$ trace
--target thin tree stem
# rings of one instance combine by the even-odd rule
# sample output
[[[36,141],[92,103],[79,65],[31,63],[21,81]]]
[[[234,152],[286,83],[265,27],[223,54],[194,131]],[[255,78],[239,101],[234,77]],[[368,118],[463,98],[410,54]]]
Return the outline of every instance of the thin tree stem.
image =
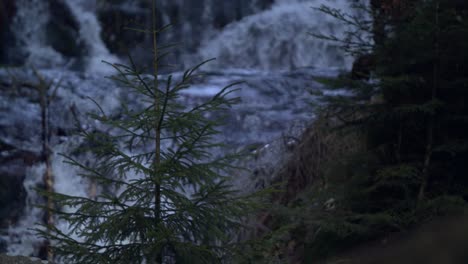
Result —
[[[433,149],[434,140],[435,118],[435,112],[429,116],[429,122],[427,128],[427,141],[422,173],[422,181],[419,192],[418,197],[418,202],[420,202],[424,199],[429,179],[429,170]],[[436,7],[435,20],[436,26],[436,30],[434,40],[434,50],[433,75],[433,84],[431,94],[431,99],[434,100],[437,98],[437,91],[439,83],[439,76],[438,78],[439,70],[439,32],[439,4],[437,1]]]
[[[160,154],[161,132],[159,124],[159,119],[156,119],[155,128],[155,154],[153,168],[156,176],[155,181],[155,229],[157,230],[161,220],[161,189],[160,176],[158,172],[160,164]],[[156,114],[160,112],[160,107],[158,95],[159,95],[158,78],[158,53],[157,38],[156,15],[156,0],[152,0],[152,25],[153,59],[154,90],[154,110]],[[156,263],[161,264],[162,262],[162,249],[156,253]]]
[[[39,83],[37,87],[40,96],[39,101],[41,112],[41,129],[42,151],[42,158],[45,164],[45,171],[43,176],[43,180],[47,194],[46,195],[46,215],[45,222],[47,226],[47,231],[48,233],[54,224],[53,213],[54,208],[54,204],[50,196],[50,193],[53,192],[53,177],[50,158],[50,151],[49,140],[50,136],[49,125],[49,117],[48,113],[49,103],[48,91],[50,87],[46,82],[39,74],[38,72],[35,72],[39,80]],[[49,244],[49,241],[45,241],[46,245],[47,257],[48,261],[53,262],[54,256]]]

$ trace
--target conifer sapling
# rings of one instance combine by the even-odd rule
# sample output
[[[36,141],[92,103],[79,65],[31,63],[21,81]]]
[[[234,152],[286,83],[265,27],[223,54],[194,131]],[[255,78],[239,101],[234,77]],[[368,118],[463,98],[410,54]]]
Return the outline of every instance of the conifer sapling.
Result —
[[[158,48],[157,36],[168,27],[156,28],[156,3],[152,0],[152,29],[143,31],[152,36],[153,48],[152,53],[154,61],[152,75],[145,75],[130,58],[131,65],[110,64],[118,73],[111,79],[128,89],[138,101],[139,107],[131,107],[123,102],[121,113],[113,116],[105,112],[96,101],[98,111],[89,116],[106,127],[106,132],[99,131],[81,130],[86,146],[86,151],[92,153],[96,162],[94,166],[88,166],[72,155],[64,155],[68,163],[80,169],[81,175],[100,186],[98,195],[94,199],[86,197],[77,197],[62,193],[51,193],[57,205],[54,210],[56,217],[69,224],[70,230],[61,230],[55,227],[49,232],[37,229],[38,234],[51,240],[55,255],[66,263],[212,263],[221,262],[232,239],[232,234],[240,225],[240,217],[250,205],[248,199],[238,197],[226,176],[233,167],[232,162],[236,155],[213,155],[214,149],[222,145],[214,140],[226,111],[239,100],[231,96],[231,84],[206,101],[191,108],[178,100],[182,91],[188,89],[202,63],[184,72],[179,79],[169,75],[163,78],[158,75],[161,61],[167,53],[165,48]]]

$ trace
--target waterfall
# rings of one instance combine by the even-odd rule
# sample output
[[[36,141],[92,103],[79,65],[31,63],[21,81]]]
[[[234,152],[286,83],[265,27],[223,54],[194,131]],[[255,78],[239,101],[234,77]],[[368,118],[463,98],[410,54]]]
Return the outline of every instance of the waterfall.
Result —
[[[97,99],[105,111],[114,111],[119,108],[119,89],[107,89],[112,86],[111,81],[100,78],[95,74],[96,78],[89,77],[85,83],[81,77],[71,72],[62,72],[55,70],[48,70],[40,72],[47,80],[53,80],[56,84],[62,77],[68,85],[57,90],[57,98],[51,102],[49,109],[52,129],[68,130],[73,128],[73,120],[69,108],[78,104],[80,117],[86,113],[95,110],[95,104],[86,97],[91,96]],[[30,167],[26,168],[23,186],[27,194],[24,211],[19,221],[0,233],[0,240],[7,241],[6,246],[7,253],[11,255],[38,256],[42,253],[44,241],[35,234],[34,228],[39,228],[36,224],[43,223],[44,217],[44,211],[37,205],[44,205],[45,199],[35,190],[43,185],[43,177],[45,170],[45,163],[38,162]],[[88,180],[80,177],[76,167],[64,162],[64,157],[60,154],[70,154],[81,142],[81,138],[73,136],[60,137],[52,134],[51,141],[51,164],[54,183],[53,187],[54,191],[71,195],[89,197],[92,187]],[[39,116],[39,110],[37,104],[27,96],[19,98],[11,104],[3,104],[6,115],[0,115],[0,127],[5,121],[7,126],[15,127],[15,122],[24,122],[24,130],[11,130],[9,137],[1,138],[21,149],[25,149],[39,154],[40,139],[31,135],[40,135]],[[65,222],[55,219],[56,227],[66,233],[70,229]],[[90,123],[83,121],[83,128],[94,127],[100,127],[97,123]],[[83,153],[79,159],[86,161],[93,161]],[[4,95],[0,92],[0,102],[6,102]],[[33,83],[27,76],[23,76],[24,80]],[[5,78],[5,75],[0,75],[0,79]],[[18,75],[12,71],[10,74]],[[1,70],[0,74],[5,74]]]
[[[332,19],[312,9],[324,3],[345,10],[349,10],[349,0],[234,0],[230,1],[208,0],[162,0],[160,12],[163,23],[180,22],[169,35],[169,39],[185,42],[186,52],[179,57],[184,63],[192,65],[204,59],[216,57],[216,62],[206,65],[211,71],[195,82],[190,90],[185,91],[181,97],[187,104],[199,102],[228,84],[239,81],[246,81],[238,95],[242,98],[242,103],[234,108],[223,131],[223,141],[237,149],[250,145],[263,145],[277,139],[294,123],[306,124],[312,114],[309,108],[310,90],[323,88],[311,76],[336,75],[339,69],[349,69],[352,61],[335,45],[315,39],[307,33],[319,31],[341,36],[347,29]],[[52,102],[50,111],[51,123],[56,131],[65,131],[62,136],[52,135],[51,144],[53,148],[52,164],[55,191],[78,196],[89,196],[90,183],[78,176],[75,168],[63,163],[63,158],[57,153],[70,153],[79,141],[71,132],[74,128],[69,108],[75,105],[80,109],[80,119],[96,106],[85,97],[90,96],[102,105],[105,111],[117,115],[120,108],[119,100],[123,97],[132,98],[130,94],[121,95],[122,89],[110,81],[102,79],[102,73],[108,73],[111,68],[100,61],[117,62],[120,54],[113,54],[101,32],[104,27],[99,19],[100,1],[90,0],[16,0],[17,10],[12,26],[20,56],[25,58],[25,65],[34,66],[56,83],[63,76],[63,86],[57,91],[57,102]],[[0,114],[0,128],[4,128],[0,142],[4,141],[18,149],[38,153],[37,146],[40,146],[38,108],[30,95],[11,99],[6,89],[0,89],[0,101],[5,114]],[[0,232],[0,242],[6,241],[8,253],[12,255],[38,255],[42,242],[28,229],[43,221],[43,212],[33,206],[43,200],[33,189],[41,185],[45,165],[37,161],[25,173],[24,188],[27,192],[26,208],[20,220],[5,231]],[[61,5],[59,10],[71,21],[66,30],[73,30],[72,39],[83,53],[76,53],[60,50],[51,39],[47,29],[51,21],[57,22],[57,6],[53,13],[51,9],[52,4]],[[136,46],[146,59],[150,58],[145,42]],[[26,82],[35,83],[34,77],[30,71],[20,78]],[[124,0],[118,1],[121,9],[138,1]],[[241,178],[240,184],[253,186],[251,178]],[[0,80],[7,80],[10,75],[0,68]],[[55,222],[61,230],[65,231],[69,228],[62,222]],[[134,15],[145,15],[140,6],[135,8]],[[82,122],[84,126],[98,128],[99,124]],[[25,128],[15,127],[15,123],[21,123]],[[71,72],[70,68],[82,70],[82,72]],[[280,158],[277,154],[273,163],[277,163]]]
[[[39,195],[35,189],[42,185],[43,177],[45,170],[45,164],[39,163],[27,169],[25,179],[23,184],[28,194],[25,206],[25,213],[23,217],[15,226],[11,226],[8,231],[8,237],[7,252],[11,255],[36,256],[40,254],[41,247],[44,246],[44,241],[37,237],[33,228],[38,228],[37,223],[43,223],[44,211],[36,206],[44,203],[44,198]],[[71,139],[65,143],[54,147],[52,157],[51,156],[54,181],[54,190],[60,193],[65,193],[69,195],[83,196],[85,197],[89,195],[90,184],[84,179],[78,176],[76,168],[64,162],[64,158],[59,153],[69,153],[76,145],[80,141],[77,139]],[[64,222],[56,220],[57,228],[65,232],[69,231],[69,227]]]
[[[101,33],[101,26],[95,14],[95,7],[96,1],[92,0],[65,0],[65,2],[71,12],[79,23],[80,40],[84,43],[87,52],[85,60],[86,69],[91,72],[112,72],[113,68],[103,63],[105,61],[113,63],[118,62],[117,57],[111,54],[108,50],[100,35]]]
[[[353,59],[344,54],[336,44],[316,39],[309,34],[309,32],[321,32],[334,35],[341,38],[347,29],[333,18],[313,9],[323,4],[332,5],[341,10],[350,10],[348,1],[344,0],[327,1],[323,0],[304,1],[284,0],[277,2],[268,10],[254,14],[229,25],[224,29],[213,39],[205,39],[198,51],[198,57],[209,58],[217,58],[216,64],[212,64],[212,68],[227,67],[271,70],[278,69],[292,69],[302,67],[315,67],[326,68],[335,67],[343,69],[349,69]]]
[[[336,44],[319,40],[311,36],[309,32],[330,34],[340,37],[345,34],[347,27],[339,23],[333,18],[313,9],[323,4],[349,12],[354,12],[350,7],[353,1],[343,0],[258,0],[254,1],[240,0],[230,1],[202,0],[198,1],[186,0],[171,1],[165,0],[160,2],[159,16],[162,24],[175,23],[173,28],[163,35],[163,41],[172,42],[182,42],[183,46],[176,55],[177,64],[192,65],[204,59],[217,58],[217,62],[210,64],[215,70],[219,67],[270,70],[285,70],[303,67],[313,67],[350,69],[352,59],[344,54]],[[102,72],[113,70],[101,61],[118,62],[117,55],[126,58],[127,53],[112,54],[107,47],[110,41],[115,41],[115,36],[101,38],[101,24],[97,17],[104,12],[108,22],[106,26],[112,28],[112,16],[120,12],[128,15],[128,19],[132,19],[136,16],[145,17],[150,14],[135,1],[133,10],[129,1],[109,6],[98,3],[92,0],[56,0],[55,5],[61,5],[59,9],[69,13],[76,24],[77,35],[74,40],[84,51],[77,60],[90,72]],[[18,11],[14,20],[14,30],[17,41],[27,56],[27,64],[34,65],[38,68],[63,66],[70,61],[69,57],[50,45],[50,34],[46,29],[51,18],[50,5],[49,1],[33,0],[17,0]],[[148,38],[142,43],[129,45],[138,60],[147,61],[146,51],[150,46]],[[118,40],[131,43],[132,39]],[[53,18],[59,15],[55,12]],[[29,17],[38,18],[33,20]]]
[[[27,256],[38,255],[40,246],[42,241],[35,236],[34,232],[29,229],[34,227],[34,223],[42,222],[43,210],[34,206],[37,203],[42,200],[34,189],[42,183],[43,176],[45,169],[45,165],[41,163],[33,166],[26,170],[26,176],[23,185],[28,194],[26,201],[26,210],[27,212],[20,221],[16,225],[9,228],[7,240],[8,240],[7,248],[7,252],[12,255],[23,255]]]
[[[18,0],[16,3],[17,11],[13,20],[12,29],[15,35],[16,43],[19,53],[26,58],[25,65],[32,66],[38,68],[47,68],[68,67],[74,63],[83,63],[81,67],[91,72],[109,72],[110,68],[101,61],[118,62],[117,56],[111,55],[101,37],[101,27],[95,13],[95,0],[57,0],[52,4],[57,5],[55,12],[59,13],[52,17],[51,14],[52,7],[49,1],[41,0]],[[64,47],[65,51],[57,50],[51,42],[63,42],[63,39],[54,40],[50,38],[58,36],[51,36],[50,27],[50,21],[58,15],[66,16],[69,14],[73,15],[68,19],[76,23],[78,28],[78,37],[67,41],[74,41],[74,44],[85,50],[82,58],[77,58],[79,62],[74,59],[67,57],[67,53],[74,52],[66,49],[73,49],[70,47]],[[62,27],[63,21],[58,20],[58,27]],[[71,34],[69,31],[62,34]],[[71,31],[73,29],[69,28],[65,30]],[[62,43],[56,45],[68,45]]]
[[[31,66],[40,68],[49,67],[55,67],[63,65],[65,61],[63,56],[49,45],[47,43],[46,31],[45,30],[50,18],[49,6],[48,1],[40,0],[16,0],[17,11],[13,21],[12,28],[12,32],[14,32],[16,40],[16,44],[19,48],[18,51],[20,55],[25,57],[25,64]]]

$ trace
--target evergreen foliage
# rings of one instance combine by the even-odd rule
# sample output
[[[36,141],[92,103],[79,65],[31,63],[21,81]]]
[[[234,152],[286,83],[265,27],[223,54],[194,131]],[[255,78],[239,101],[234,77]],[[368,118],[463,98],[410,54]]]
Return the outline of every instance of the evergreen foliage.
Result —
[[[375,170],[378,181],[385,179],[379,176],[384,172],[394,171],[396,175],[411,175],[413,179],[418,178],[420,185],[417,191],[419,201],[424,198],[429,184],[446,184],[451,185],[455,179],[461,180],[459,174],[465,171],[466,167],[459,167],[455,170],[445,171],[444,176],[438,177],[437,167],[450,164],[459,166],[459,159],[466,158],[466,128],[466,120],[467,110],[465,101],[467,96],[467,84],[466,45],[460,40],[468,37],[465,16],[468,8],[456,1],[444,0],[434,1],[403,1],[406,9],[397,14],[387,11],[385,19],[381,18],[387,23],[385,37],[381,42],[375,43],[372,54],[375,59],[375,81],[369,82],[354,81],[349,85],[353,90],[353,96],[335,99],[329,107],[335,108],[337,115],[348,124],[360,124],[368,131],[368,149],[377,155],[382,168]],[[401,168],[409,168],[410,174]]]
[[[364,217],[359,221],[349,222],[345,216],[338,220],[343,223],[358,223],[354,237],[366,240],[369,233],[374,237],[393,231],[402,230],[427,220],[436,215],[451,213],[466,206],[468,150],[466,146],[468,138],[466,121],[468,116],[466,101],[468,89],[467,43],[460,40],[468,38],[467,18],[468,6],[459,1],[445,0],[424,1],[396,1],[390,6],[381,1],[379,6],[373,0],[371,12],[374,19],[373,25],[368,21],[357,22],[341,12],[323,6],[321,10],[349,24],[357,25],[359,29],[372,33],[375,42],[369,51],[368,44],[349,46],[350,40],[356,35],[353,31],[342,41],[346,50],[353,54],[372,57],[372,80],[353,80],[343,75],[337,80],[322,80],[336,87],[346,85],[351,92],[350,96],[326,98],[329,103],[326,108],[349,129],[361,129],[365,134],[362,139],[366,142],[366,150],[348,163],[347,181],[337,183],[346,187],[334,195],[341,196],[340,207],[354,219],[360,215]],[[377,220],[381,215],[386,220],[377,224],[372,224],[367,220]],[[330,231],[339,233],[340,228],[332,228]],[[364,232],[358,228],[366,228],[369,232]],[[347,243],[337,240],[338,245]],[[328,241],[333,236],[322,239]],[[361,9],[367,8],[360,4]]]
[[[122,112],[117,116],[110,116],[96,103],[99,111],[89,116],[104,126],[106,132],[98,131],[80,130],[86,144],[78,150],[92,153],[95,161],[91,167],[71,155],[64,154],[67,162],[81,170],[81,176],[100,186],[97,197],[77,197],[61,193],[50,193],[56,204],[54,212],[57,218],[68,223],[70,230],[65,231],[53,226],[50,232],[38,229],[38,233],[50,241],[56,256],[65,263],[220,263],[229,253],[235,233],[241,226],[241,219],[250,209],[251,201],[237,194],[227,177],[238,155],[219,156],[212,153],[223,144],[215,141],[226,112],[239,99],[231,96],[232,85],[225,87],[210,99],[194,107],[181,103],[178,99],[182,91],[189,88],[192,81],[198,76],[196,72],[204,63],[185,71],[180,78],[169,76],[162,78],[158,76],[161,61],[167,53],[167,47],[158,46],[157,36],[168,27],[156,28],[155,1],[152,1],[153,25],[151,29],[139,31],[152,35],[154,64],[152,75],[146,75],[132,62],[130,66],[110,64],[118,73],[111,79],[128,88],[140,103],[141,108],[135,110],[122,102]]]
[[[325,166],[317,180],[303,192],[287,202],[282,210],[273,211],[274,218],[283,219],[280,223],[273,223],[271,229],[280,231],[282,227],[289,227],[288,234],[295,236],[283,242],[282,251],[286,252],[290,241],[302,244],[294,254],[301,257],[304,263],[311,263],[361,243],[399,231],[405,231],[438,216],[458,213],[467,208],[468,172],[467,162],[468,158],[468,108],[466,102],[468,95],[468,42],[462,40],[468,39],[468,5],[462,1],[450,0],[401,0],[397,1],[371,1],[370,7],[356,0],[355,7],[368,13],[374,20],[350,15],[331,7],[323,6],[318,9],[353,27],[344,38],[312,32],[315,37],[341,43],[344,50],[357,57],[353,73],[332,79],[323,78],[317,79],[332,88],[347,89],[347,95],[322,97],[327,103],[319,109],[331,125],[329,134],[340,132],[358,134],[355,144],[364,146],[356,152],[344,151]],[[269,243],[276,245],[282,244],[281,239]],[[289,258],[284,254],[281,258],[286,264]],[[339,139],[333,144],[343,144]],[[364,61],[366,65],[358,65]]]

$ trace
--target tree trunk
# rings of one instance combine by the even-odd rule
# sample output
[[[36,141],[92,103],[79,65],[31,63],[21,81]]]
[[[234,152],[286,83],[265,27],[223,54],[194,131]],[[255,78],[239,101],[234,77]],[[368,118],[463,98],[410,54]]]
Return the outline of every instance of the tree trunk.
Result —
[[[46,198],[46,215],[45,222],[49,230],[54,224],[53,213],[54,208],[54,204],[51,198],[49,193],[53,192],[53,175],[51,166],[50,155],[49,136],[50,138],[49,125],[48,112],[49,102],[48,93],[47,95],[48,88],[46,83],[40,78],[39,88],[41,113],[41,121],[42,153],[46,168],[45,167],[45,172],[43,177],[43,181],[45,185],[45,189],[47,193]],[[53,260],[53,253],[51,249],[49,244],[47,242],[47,258],[51,263]]]
[[[157,230],[161,220],[161,178],[159,174],[159,168],[161,161],[160,159],[161,131],[158,119],[156,120],[155,129],[155,154],[153,168],[155,175],[155,217],[155,229]],[[154,94],[154,108],[155,114],[160,113],[160,107],[158,95],[159,94],[158,79],[158,55],[157,36],[156,13],[156,0],[152,0],[152,24],[151,28],[152,32],[153,52],[153,56]],[[155,263],[160,264],[162,263],[162,247],[159,252],[156,252],[156,256]]]
[[[424,199],[429,179],[430,173],[429,174],[430,165],[433,149],[434,142],[435,118],[436,113],[431,113],[428,124],[427,129],[427,133],[426,148],[423,166],[422,175],[422,181],[419,192],[418,197],[418,202],[420,202]],[[436,5],[435,22],[436,31],[435,29],[434,44],[434,51],[433,74],[433,84],[432,88],[431,97],[432,101],[437,100],[437,91],[439,83],[439,58],[440,54],[439,49],[439,4],[437,1]]]

